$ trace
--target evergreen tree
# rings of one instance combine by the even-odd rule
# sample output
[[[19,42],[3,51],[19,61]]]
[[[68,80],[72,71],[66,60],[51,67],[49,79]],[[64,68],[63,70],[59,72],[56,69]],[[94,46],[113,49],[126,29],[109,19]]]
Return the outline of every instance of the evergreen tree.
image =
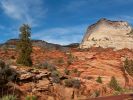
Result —
[[[32,61],[30,56],[32,52],[32,46],[30,38],[31,36],[31,29],[29,25],[25,24],[23,24],[20,28],[20,32],[19,39],[17,47],[17,49],[19,53],[18,60],[17,58],[17,63],[20,64],[27,66],[32,66]]]
[[[109,84],[110,88],[114,89],[116,91],[121,91],[122,89],[119,85],[119,84],[114,76],[112,76]]]

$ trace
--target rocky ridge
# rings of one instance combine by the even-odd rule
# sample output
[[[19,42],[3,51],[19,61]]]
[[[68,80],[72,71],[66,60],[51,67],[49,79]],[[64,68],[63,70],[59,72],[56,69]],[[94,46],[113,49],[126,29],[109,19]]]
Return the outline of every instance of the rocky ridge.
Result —
[[[108,20],[104,18],[102,19],[99,20],[99,21],[92,25],[88,27],[87,31],[80,45],[80,48],[85,49],[83,48],[97,47],[110,48],[114,48],[118,50],[121,49],[125,48],[132,49],[133,49],[133,39],[130,33],[132,32],[132,27],[127,23],[129,22],[121,21],[114,21]]]

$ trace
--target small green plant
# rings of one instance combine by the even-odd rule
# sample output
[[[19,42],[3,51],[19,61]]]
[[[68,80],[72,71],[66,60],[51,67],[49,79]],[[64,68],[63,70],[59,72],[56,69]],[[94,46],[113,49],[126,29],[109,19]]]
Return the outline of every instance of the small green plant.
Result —
[[[0,100],[17,100],[17,97],[14,95],[5,95],[7,96],[3,96]]]
[[[101,83],[102,83],[102,79],[99,75],[99,78],[98,76],[96,82]]]
[[[77,68],[74,68],[72,71],[73,73],[77,73],[78,72]]]
[[[56,70],[56,67],[54,65],[50,64],[47,66],[47,70],[51,72]]]
[[[128,60],[126,57],[126,60],[124,62],[124,68],[127,72],[129,75],[133,76],[133,60]]]
[[[110,88],[114,89],[116,91],[122,91],[122,89],[119,85],[115,77],[113,76],[112,76],[109,84]]]
[[[64,79],[65,86],[70,87],[74,86],[73,85],[72,80],[70,79],[66,79],[65,81]]]
[[[51,72],[52,82],[56,83],[60,83],[60,72],[56,70],[55,70]]]
[[[68,66],[72,64],[74,60],[74,56],[71,54],[73,53],[69,53],[69,55],[67,57],[68,60],[67,61]]]
[[[74,79],[72,80],[73,84],[73,87],[76,88],[80,88],[81,84],[80,80],[76,79]]]
[[[95,90],[95,97],[101,96],[100,95],[100,91],[99,90]]]
[[[65,67],[64,72],[66,75],[69,75],[70,71],[66,68]]]
[[[25,100],[37,100],[37,97],[33,95],[31,96],[26,96]]]
[[[49,64],[46,60],[45,62],[39,65],[39,67],[43,69],[47,69],[49,65]]]

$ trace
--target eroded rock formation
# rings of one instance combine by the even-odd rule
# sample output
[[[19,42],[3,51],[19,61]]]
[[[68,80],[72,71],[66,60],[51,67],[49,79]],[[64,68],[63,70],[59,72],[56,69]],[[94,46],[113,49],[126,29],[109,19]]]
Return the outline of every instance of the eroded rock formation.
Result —
[[[132,33],[132,28],[127,22],[121,21],[111,21],[104,18],[105,19],[101,19],[96,23],[88,27],[87,31],[80,45],[80,49],[81,48],[85,49],[83,48],[97,47],[110,48],[108,47],[113,48],[114,48],[118,50],[119,49],[127,48],[129,49],[133,49],[133,40],[132,35],[131,31]]]

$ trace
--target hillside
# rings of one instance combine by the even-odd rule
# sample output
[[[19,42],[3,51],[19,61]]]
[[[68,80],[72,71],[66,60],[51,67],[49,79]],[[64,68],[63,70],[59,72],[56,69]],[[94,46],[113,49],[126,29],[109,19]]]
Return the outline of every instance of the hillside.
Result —
[[[133,40],[132,35],[131,31],[132,33],[132,27],[127,23],[129,22],[121,21],[113,21],[109,20],[102,18],[104,19],[101,19],[94,24],[88,27],[87,31],[80,45],[80,48],[86,48],[95,47],[112,48],[119,50],[120,49],[126,48],[133,49]]]

